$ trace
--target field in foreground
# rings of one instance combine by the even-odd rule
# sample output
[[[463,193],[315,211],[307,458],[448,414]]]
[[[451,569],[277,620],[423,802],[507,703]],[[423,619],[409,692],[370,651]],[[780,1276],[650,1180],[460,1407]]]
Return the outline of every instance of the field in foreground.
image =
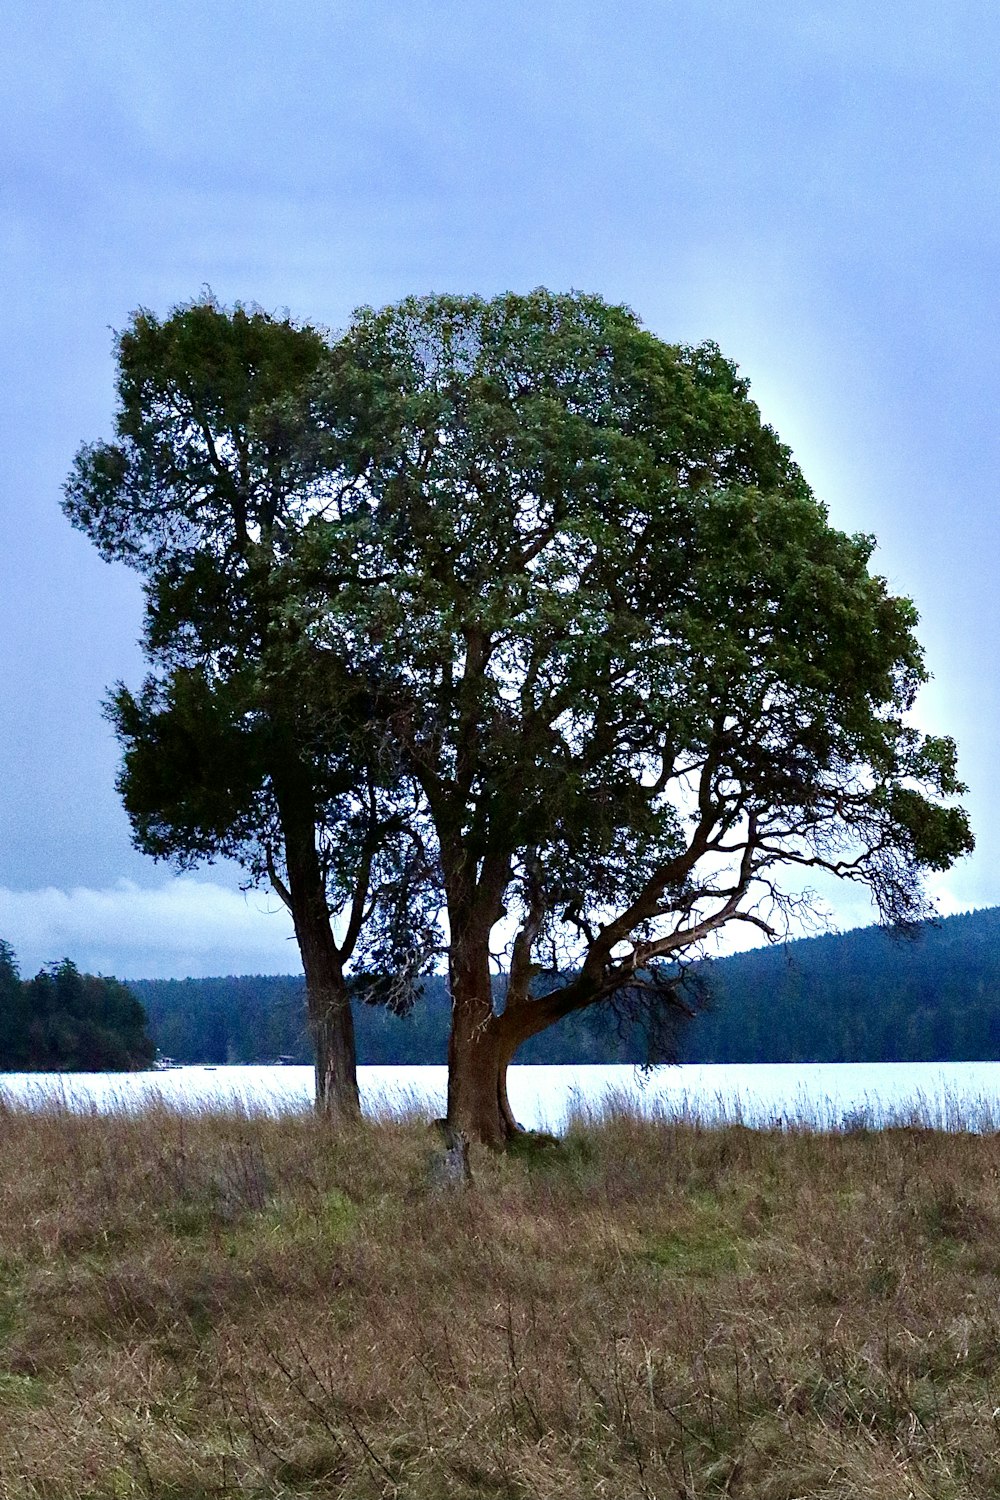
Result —
[[[765,1500],[1000,1495],[1000,1138],[911,1129],[826,1135],[638,1120],[613,1113],[573,1130],[563,1144],[474,1159],[475,1185],[464,1191],[430,1187],[426,1170],[435,1139],[421,1122],[368,1125],[335,1137],[312,1118],[187,1117],[165,1111],[105,1118],[0,1110],[0,1495],[65,1500],[244,1496],[447,1497],[671,1497],[734,1496]]]

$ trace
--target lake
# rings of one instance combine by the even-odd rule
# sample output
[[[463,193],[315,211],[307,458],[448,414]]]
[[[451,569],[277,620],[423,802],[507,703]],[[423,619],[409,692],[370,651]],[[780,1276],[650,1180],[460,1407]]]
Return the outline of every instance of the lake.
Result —
[[[509,1070],[508,1090],[514,1112],[525,1127],[561,1131],[572,1117],[622,1101],[637,1110],[677,1115],[710,1123],[739,1120],[747,1124],[832,1128],[914,1122],[941,1128],[1000,1129],[1000,1062],[714,1065],[659,1066],[646,1073],[627,1065],[515,1066]],[[271,1113],[309,1108],[314,1076],[311,1067],[272,1066],[194,1067],[126,1074],[0,1074],[0,1100],[36,1108],[54,1104],[85,1112],[140,1108],[156,1101],[181,1110],[233,1106]],[[445,1067],[359,1067],[363,1107],[370,1114],[415,1110],[433,1117],[444,1113],[446,1074]]]

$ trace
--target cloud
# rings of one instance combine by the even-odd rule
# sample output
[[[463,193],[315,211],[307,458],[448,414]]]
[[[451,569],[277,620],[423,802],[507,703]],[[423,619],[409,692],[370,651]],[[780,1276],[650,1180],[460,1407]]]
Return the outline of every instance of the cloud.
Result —
[[[966,913],[976,909],[976,903],[960,890],[951,889],[943,879],[938,878],[928,883],[928,893],[938,914],[943,917]]]
[[[275,899],[262,892],[243,893],[200,878],[177,877],[156,888],[145,888],[124,880],[109,888],[43,889],[17,892],[0,886],[0,935],[12,945],[23,973],[30,976],[45,962],[68,956],[84,971],[138,978],[301,972],[290,917]]]

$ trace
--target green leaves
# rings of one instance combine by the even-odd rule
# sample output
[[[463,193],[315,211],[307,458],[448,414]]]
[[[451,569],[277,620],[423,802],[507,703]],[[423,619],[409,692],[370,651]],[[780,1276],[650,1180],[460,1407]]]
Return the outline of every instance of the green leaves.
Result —
[[[138,696],[119,686],[107,707],[125,753],[118,784],[140,849],[184,866],[225,855],[240,862],[252,881],[276,878],[286,899],[285,824],[294,821],[300,857],[320,895],[310,895],[308,923],[319,923],[329,944],[329,915],[354,898],[363,911],[374,893],[362,891],[376,862],[371,765],[356,752],[361,726],[355,701],[342,701],[332,713],[320,692],[312,702],[290,652],[299,632],[298,611],[290,605],[290,564],[308,553],[309,528],[331,499],[317,466],[315,435],[305,422],[307,389],[330,350],[316,330],[238,306],[229,312],[208,298],[175,309],[165,320],[140,309],[117,339],[118,405],[115,442],[82,447],[65,488],[65,511],[107,557],[124,560],[144,575],[146,588],[145,651],[152,670]]]
[[[736,888],[701,872],[716,847],[745,857],[739,897],[782,862],[838,865],[845,847],[871,873],[891,847],[914,878],[871,879],[888,918],[912,915],[916,872],[963,853],[970,835],[960,815],[918,820],[910,791],[928,808],[960,788],[945,752],[906,728],[905,716],[925,675],[913,607],[868,570],[874,539],[836,532],[787,451],[750,401],[746,383],[712,343],[693,349],[664,344],[644,331],[629,311],[577,293],[563,298],[541,290],[524,297],[414,299],[360,316],[334,350],[311,410],[342,497],[339,517],[320,522],[326,556],[301,599],[311,643],[366,683],[413,776],[480,874],[530,857],[553,910],[566,889],[593,930],[618,910],[670,922]]]
[[[314,811],[332,899],[348,890],[351,861],[376,870],[391,898],[392,952],[408,923],[430,933],[435,901],[486,935],[505,915],[521,924],[528,947],[561,943],[597,995],[652,957],[683,950],[728,920],[782,920],[796,900],[787,868],[825,869],[868,884],[885,920],[910,920],[921,912],[920,871],[944,868],[972,846],[965,813],[944,803],[961,793],[951,741],[920,736],[907,719],[925,672],[913,605],[870,571],[873,538],[839,533],[717,345],[672,346],[646,332],[631,311],[593,296],[535,291],[525,296],[412,298],[382,310],[362,309],[338,340],[255,311],[196,302],[163,320],[141,311],[120,339],[117,441],[81,450],[66,489],[66,510],[108,556],[121,556],[146,573],[152,681],[137,699],[120,690],[110,710],[127,752],[121,787],[143,847],[185,859],[233,852],[257,872],[274,836],[275,788],[288,774]]]
[[[261,712],[248,713],[246,681],[211,682],[203,669],[179,669],[166,682],[150,677],[137,698],[120,684],[107,703],[107,715],[115,728],[125,754],[117,786],[131,821],[137,846],[154,857],[174,859],[184,867],[221,856],[237,857],[275,822],[266,787],[270,727]]]
[[[238,306],[230,313],[208,298],[177,309],[164,321],[144,309],[134,314],[128,328],[117,336],[118,402],[115,442],[89,445],[80,449],[64,489],[64,509],[72,522],[91,536],[105,557],[121,559],[150,575],[183,550],[201,550],[228,557],[282,528],[310,499],[302,468],[306,445],[299,440],[295,405],[326,355],[325,339],[313,329]]]

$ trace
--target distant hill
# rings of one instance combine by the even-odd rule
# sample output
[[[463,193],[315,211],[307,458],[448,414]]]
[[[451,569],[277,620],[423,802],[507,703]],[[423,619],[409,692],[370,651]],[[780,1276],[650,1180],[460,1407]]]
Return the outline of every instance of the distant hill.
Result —
[[[711,990],[710,1008],[684,1027],[677,1039],[682,1060],[707,1062],[972,1060],[1000,1058],[1000,908],[990,908],[924,925],[915,940],[901,939],[874,927],[808,939],[719,959],[701,968]],[[183,1061],[215,1063],[263,1061],[285,1055],[310,1062],[302,977],[246,976],[208,979],[130,981],[130,986],[148,1011],[151,1032],[160,1050]],[[448,1011],[444,979],[432,978],[412,1015],[403,1019],[360,1003],[355,1009],[361,1063],[443,1063],[446,1058]],[[569,1019],[532,1040],[518,1055],[519,1062],[645,1062],[649,1053],[640,1027],[620,1024],[606,1009],[597,1008]]]
[[[983,1060],[1000,1058],[1000,908],[990,908],[924,925],[915,940],[902,939],[876,927],[800,940],[783,947],[753,950],[711,964],[713,1009],[692,1023],[685,1036],[684,1057],[696,1061],[850,1061]]]

